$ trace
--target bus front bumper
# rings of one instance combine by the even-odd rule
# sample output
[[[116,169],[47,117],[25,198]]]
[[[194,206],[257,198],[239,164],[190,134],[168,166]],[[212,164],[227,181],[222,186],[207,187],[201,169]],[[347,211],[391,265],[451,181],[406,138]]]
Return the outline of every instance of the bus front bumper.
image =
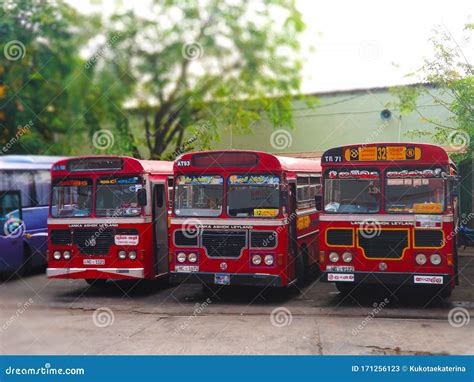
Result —
[[[51,268],[47,267],[47,278],[66,278],[89,279],[140,279],[144,278],[144,268]]]
[[[389,273],[385,272],[353,272],[347,273],[339,272],[323,271],[320,280],[323,282],[338,282],[346,284],[375,284],[396,285],[417,286],[428,285],[443,286],[451,283],[452,279],[452,275],[446,274],[434,274],[412,273],[399,273],[393,272]]]
[[[170,272],[170,282],[177,283],[199,283],[204,284],[227,285],[256,286],[263,286],[278,287],[283,286],[281,277],[277,275],[265,274],[237,274],[223,273],[201,272],[183,273],[185,272]]]

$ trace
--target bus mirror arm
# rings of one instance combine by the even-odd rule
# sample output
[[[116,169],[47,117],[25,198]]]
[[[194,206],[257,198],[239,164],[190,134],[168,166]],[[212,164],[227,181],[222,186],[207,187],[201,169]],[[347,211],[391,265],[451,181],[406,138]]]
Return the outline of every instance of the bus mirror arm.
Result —
[[[322,195],[315,195],[315,206],[317,210],[317,211],[321,211],[322,209]]]
[[[146,189],[142,188],[137,191],[137,195],[138,205],[141,207],[143,207],[147,205],[147,194]]]

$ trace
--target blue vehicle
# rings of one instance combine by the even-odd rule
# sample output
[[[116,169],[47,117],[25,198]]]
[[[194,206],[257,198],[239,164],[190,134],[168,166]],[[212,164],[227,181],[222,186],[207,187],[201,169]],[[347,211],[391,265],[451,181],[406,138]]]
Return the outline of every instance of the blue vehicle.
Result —
[[[474,246],[474,229],[473,229],[466,227],[460,227],[459,234],[459,243],[461,247],[472,246]]]
[[[46,156],[31,156],[9,155],[0,157],[0,273],[16,273],[20,275],[26,274],[35,268],[44,267],[47,263],[47,228],[48,206],[51,179],[50,172],[52,164],[61,159],[60,157]]]

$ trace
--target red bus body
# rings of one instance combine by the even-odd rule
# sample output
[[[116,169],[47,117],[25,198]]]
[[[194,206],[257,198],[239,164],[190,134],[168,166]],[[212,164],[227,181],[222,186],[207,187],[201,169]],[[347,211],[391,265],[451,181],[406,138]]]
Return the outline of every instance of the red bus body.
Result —
[[[322,281],[335,282],[340,291],[348,291],[358,284],[378,284],[434,288],[448,297],[456,283],[457,263],[456,227],[457,215],[457,198],[455,190],[456,169],[443,148],[433,145],[413,143],[375,143],[363,145],[352,145],[330,149],[322,156],[323,182],[323,210],[320,215],[321,241],[320,240]]]
[[[168,260],[167,234],[170,182],[172,182],[172,162],[156,161],[143,161],[128,157],[112,156],[92,156],[68,159],[57,162],[52,168],[52,189],[48,222],[48,264],[47,275],[51,278],[76,278],[90,281],[112,279],[149,279],[168,274]]]
[[[231,285],[286,286],[303,280],[310,270],[317,267],[318,257],[318,212],[315,207],[315,195],[320,193],[321,161],[274,156],[263,152],[228,150],[184,154],[176,160],[174,167],[175,183],[170,233],[170,280],[176,282],[197,282],[205,284]]]

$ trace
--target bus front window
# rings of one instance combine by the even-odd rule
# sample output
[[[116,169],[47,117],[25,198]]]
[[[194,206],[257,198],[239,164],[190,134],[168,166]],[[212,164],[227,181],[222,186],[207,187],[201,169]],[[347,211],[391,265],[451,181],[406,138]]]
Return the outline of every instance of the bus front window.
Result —
[[[189,216],[216,217],[222,214],[223,196],[223,178],[220,176],[206,175],[202,176],[194,175],[181,175],[176,178],[176,183],[174,205],[174,209],[177,216]]]
[[[278,217],[280,204],[279,189],[279,177],[271,175],[232,175],[228,178],[227,201],[227,212],[229,216],[238,217]]]
[[[407,213],[430,214],[442,213],[445,209],[445,181],[441,178],[431,178],[415,177],[409,178],[405,177],[398,171],[392,173],[389,171],[387,175],[385,190],[385,208],[387,213]],[[401,174],[399,176],[389,174]]]
[[[54,217],[86,217],[91,215],[92,205],[92,180],[76,179],[74,180],[61,180],[53,182],[51,205],[51,215]]]
[[[330,171],[328,177],[326,177],[324,185],[324,201],[325,205],[324,210],[328,213],[376,213],[380,211],[381,197],[380,177],[378,172],[372,171],[356,170],[351,172],[339,171]]]
[[[95,210],[96,216],[105,217],[130,217],[139,216],[142,210],[138,203],[138,190],[143,187],[143,182],[141,178],[136,176],[130,177],[112,177],[102,178],[97,180],[97,187],[95,205]]]

